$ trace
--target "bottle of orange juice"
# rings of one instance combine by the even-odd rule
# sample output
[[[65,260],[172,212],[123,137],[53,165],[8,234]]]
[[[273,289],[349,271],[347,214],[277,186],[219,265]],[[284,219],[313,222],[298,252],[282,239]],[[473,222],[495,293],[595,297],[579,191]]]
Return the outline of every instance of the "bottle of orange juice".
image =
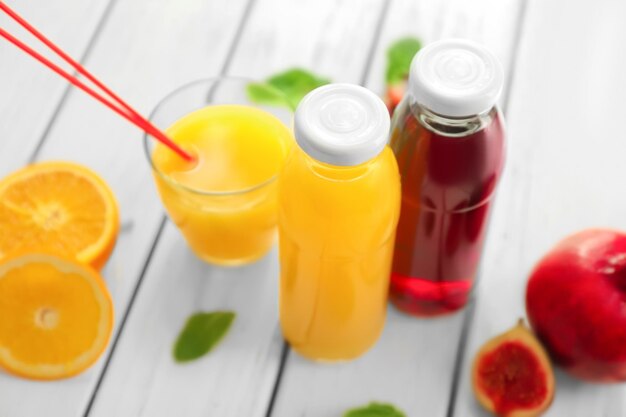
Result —
[[[350,360],[360,355],[373,345],[380,335],[385,321],[387,289],[396,227],[399,215],[400,191],[399,172],[393,153],[387,145],[390,121],[386,107],[376,95],[363,87],[347,84],[332,84],[315,89],[303,99],[296,111],[294,127],[297,145],[289,157],[279,178],[279,232],[281,273],[280,292],[280,321],[285,338],[298,353],[311,359],[325,361]]]

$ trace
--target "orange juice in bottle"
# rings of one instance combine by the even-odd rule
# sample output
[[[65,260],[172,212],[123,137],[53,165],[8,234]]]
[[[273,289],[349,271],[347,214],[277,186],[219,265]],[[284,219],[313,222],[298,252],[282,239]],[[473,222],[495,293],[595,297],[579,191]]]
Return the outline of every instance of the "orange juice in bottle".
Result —
[[[300,103],[295,116],[295,134],[297,142],[279,178],[279,231],[281,278],[280,287],[280,321],[285,338],[296,351],[310,359],[326,361],[348,360],[358,357],[374,344],[382,331],[386,315],[387,288],[394,244],[395,230],[399,216],[400,186],[398,169],[394,155],[387,145],[390,121],[386,107],[376,95],[363,87],[347,84],[331,84],[312,91]]]

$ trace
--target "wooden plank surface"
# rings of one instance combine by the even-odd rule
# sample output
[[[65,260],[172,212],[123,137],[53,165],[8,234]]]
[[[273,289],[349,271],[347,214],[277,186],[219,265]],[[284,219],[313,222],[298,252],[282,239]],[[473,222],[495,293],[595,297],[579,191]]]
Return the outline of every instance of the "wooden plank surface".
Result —
[[[246,0],[236,0],[220,3],[197,0],[135,0],[117,2],[85,65],[145,114],[162,96],[180,84],[218,72],[223,64],[246,4]],[[72,90],[40,153],[40,159],[66,159],[86,164],[104,177],[118,198],[124,225],[114,253],[105,270],[105,278],[114,300],[117,327],[122,321],[162,220],[163,212],[153,187],[151,175],[142,148],[142,135],[138,130],[79,91]],[[104,364],[106,355],[91,370],[77,377],[63,381],[42,383],[31,382],[0,374],[0,415],[13,417],[38,415],[71,416],[82,415],[91,398]],[[24,102],[19,108],[28,108]]]
[[[464,320],[464,312],[443,318],[422,320],[411,318],[390,307],[385,329],[379,341],[372,350],[357,360],[349,363],[328,365],[311,363],[290,352],[281,381],[273,417],[341,415],[346,409],[373,401],[392,402],[412,416],[422,415],[432,417],[446,415],[453,381],[457,349]],[[367,75],[366,86],[380,93],[384,91],[385,52],[389,44],[403,36],[416,36],[426,43],[440,38],[465,37],[484,43],[494,50],[504,64],[507,72],[511,60],[520,0],[483,0],[466,4],[461,0],[436,1],[432,0],[391,0],[371,67],[362,71]]]
[[[47,127],[61,101],[67,86],[66,82],[36,62],[4,39],[0,40],[0,177],[20,167],[27,162],[40,140],[45,135]],[[32,0],[6,1],[6,3],[74,57],[79,58],[83,56],[108,5],[110,0],[58,0],[47,2]],[[6,30],[33,45],[30,35],[4,13],[0,12],[0,26]]]
[[[626,229],[626,196],[623,192],[623,165],[626,143],[617,126],[623,118],[623,98],[626,93],[626,51],[622,42],[626,35],[623,18],[626,14],[626,3],[612,0],[597,1],[592,4],[559,0],[533,1],[529,2],[508,115],[509,147],[507,168],[499,192],[490,240],[487,247],[476,312],[461,377],[455,415],[461,417],[486,415],[473,400],[469,383],[470,362],[479,346],[489,338],[512,326],[517,318],[525,315],[524,299],[527,276],[537,259],[562,237],[587,227],[600,226]],[[585,384],[558,372],[556,398],[546,416],[588,417],[593,416],[620,417],[626,415],[626,388],[623,384],[614,386]]]
[[[90,416],[132,415],[139,416],[264,416],[278,366],[282,340],[274,319],[278,270],[275,252],[254,265],[238,268],[209,267],[191,253],[179,232],[172,223],[168,223],[150,265],[128,322],[97,397]],[[237,313],[233,328],[219,347],[206,358],[192,363],[182,365],[175,363],[172,357],[172,345],[187,318],[194,311],[232,310]]]
[[[280,366],[282,341],[277,321],[277,250],[252,266],[235,269],[214,268],[194,259],[174,225],[166,223],[160,236],[162,212],[141,147],[141,133],[76,91],[64,99],[65,83],[0,41],[0,176],[24,164],[42,137],[46,137],[40,159],[71,159],[91,166],[112,185],[121,205],[124,228],[105,275],[116,305],[116,322],[119,327],[136,290],[135,302],[96,394],[105,359],[81,376],[58,382],[35,383],[0,374],[0,416],[60,416],[97,415],[169,416],[174,415],[265,416]],[[394,402],[411,416],[446,416],[451,386],[459,384],[453,416],[484,416],[470,393],[468,370],[473,354],[486,339],[508,328],[524,312],[523,299],[526,275],[538,257],[562,236],[587,226],[626,227],[620,169],[626,145],[618,133],[622,98],[626,95],[626,51],[618,41],[626,37],[621,18],[626,15],[626,4],[618,0],[600,0],[593,5],[559,0],[530,0],[508,108],[509,158],[492,220],[475,314],[458,381],[453,381],[455,358],[465,315],[426,321],[412,319],[391,309],[383,337],[373,350],[355,362],[330,366],[316,365],[289,352],[276,396],[272,417],[340,415],[347,408],[373,400]],[[388,0],[378,0],[312,1],[255,0],[241,37],[227,69],[230,74],[261,77],[293,65],[309,68],[336,81],[363,82],[375,91],[383,93],[384,51],[389,42],[403,35],[417,35],[425,41],[457,35],[483,41],[498,54],[510,74],[522,0]],[[113,7],[86,65],[146,114],[162,95],[188,80],[217,74],[225,63],[248,3],[244,0],[217,3],[198,0],[113,0]],[[109,3],[105,0],[37,2],[24,0],[11,4],[77,57],[83,55]],[[231,333],[212,355],[188,366],[175,365],[171,359],[171,344],[187,316],[195,310],[234,309],[239,315]],[[559,372],[557,397],[547,416],[626,416],[625,387],[582,384]],[[157,238],[158,243],[148,267],[144,270]],[[379,40],[377,30],[380,18],[384,18]],[[371,69],[366,67],[375,44]]]
[[[125,415],[144,416],[196,415],[261,417],[266,415],[279,365],[282,341],[277,322],[278,268],[276,249],[260,262],[244,268],[228,269],[213,267],[195,260],[175,227],[168,222],[134,304],[133,310],[97,396],[91,416]],[[358,81],[373,42],[382,2],[377,0],[351,0],[338,3],[334,1],[304,0],[289,2],[277,0],[257,0],[254,4],[228,70],[229,74],[259,78],[292,66],[301,66],[338,81]],[[172,344],[187,316],[198,310],[234,309],[238,314],[234,327],[222,344],[208,357],[184,366],[174,364],[171,357]]]

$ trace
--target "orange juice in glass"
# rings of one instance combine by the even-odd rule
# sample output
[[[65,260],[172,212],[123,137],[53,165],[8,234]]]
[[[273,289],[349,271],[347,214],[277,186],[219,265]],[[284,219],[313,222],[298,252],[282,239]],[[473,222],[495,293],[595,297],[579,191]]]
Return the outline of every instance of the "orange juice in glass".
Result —
[[[267,253],[275,242],[277,215],[276,178],[293,143],[292,135],[285,123],[290,117],[289,112],[273,109],[269,111],[247,101],[245,90],[249,80],[233,78],[218,78],[190,83],[167,96],[152,113],[151,120],[158,126],[167,127],[166,134],[175,142],[195,156],[194,162],[187,162],[170,150],[146,137],[145,148],[162,201],[172,221],[178,226],[190,247],[198,257],[208,262],[221,265],[238,265],[255,261]]]

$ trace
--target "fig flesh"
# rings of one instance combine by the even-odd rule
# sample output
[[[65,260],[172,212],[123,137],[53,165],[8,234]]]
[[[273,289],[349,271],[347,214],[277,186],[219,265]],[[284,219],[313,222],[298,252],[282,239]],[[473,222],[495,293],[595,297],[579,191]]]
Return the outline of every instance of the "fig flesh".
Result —
[[[540,416],[550,405],[554,395],[555,383],[554,374],[547,353],[521,319],[518,324],[510,330],[488,341],[475,356],[472,372],[472,385],[478,402],[486,409],[495,415],[503,417],[533,417]]]

